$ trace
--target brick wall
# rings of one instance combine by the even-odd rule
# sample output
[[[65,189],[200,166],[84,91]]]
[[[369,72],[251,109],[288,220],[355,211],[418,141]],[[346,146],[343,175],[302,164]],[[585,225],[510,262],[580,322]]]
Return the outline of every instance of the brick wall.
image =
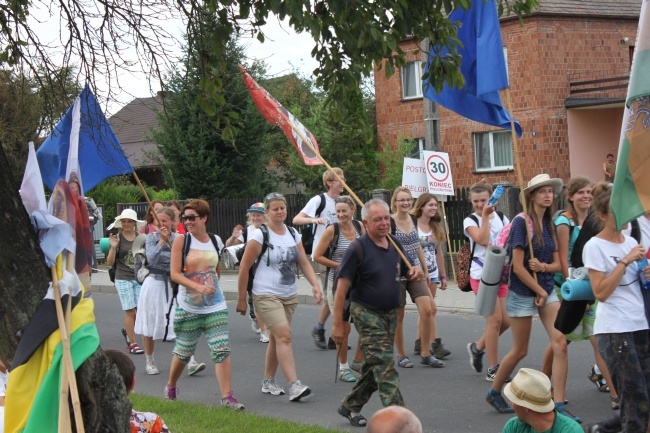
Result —
[[[523,28],[516,20],[501,22],[503,42],[507,49],[512,105],[515,116],[521,124],[525,134],[517,141],[524,181],[542,172],[568,180],[569,176],[569,152],[566,101],[570,92],[569,83],[583,80],[629,75],[629,47],[620,41],[627,36],[631,42],[636,38],[637,20],[535,16],[526,19]],[[375,72],[375,83],[379,145],[394,144],[400,135],[409,138],[423,137],[423,100],[401,101],[401,80],[399,72],[387,80],[382,72]],[[440,131],[442,150],[449,153],[456,187],[465,187],[484,177],[490,182],[505,180],[517,183],[515,172],[474,173],[473,133],[497,129],[460,117],[440,106]],[[589,96],[613,96],[623,98],[626,92],[622,90]],[[403,43],[405,51],[417,50],[416,42],[410,40]],[[506,93],[502,91],[503,104],[507,107]]]

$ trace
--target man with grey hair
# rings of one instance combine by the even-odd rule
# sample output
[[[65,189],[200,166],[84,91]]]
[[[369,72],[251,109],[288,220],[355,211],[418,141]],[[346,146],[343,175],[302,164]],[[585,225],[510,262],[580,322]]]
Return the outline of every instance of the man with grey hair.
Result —
[[[403,407],[395,406],[391,406],[378,411],[369,419],[366,431],[368,433],[422,433],[422,426],[420,421],[414,413]]]
[[[399,377],[394,364],[393,348],[398,309],[401,304],[401,293],[400,284],[402,276],[415,280],[422,279],[422,270],[419,266],[408,269],[390,240],[390,217],[388,205],[380,199],[374,199],[367,202],[362,209],[362,219],[367,229],[366,234],[355,240],[345,253],[340,264],[335,285],[332,338],[338,343],[342,342],[343,334],[344,313],[349,293],[349,316],[353,321],[359,335],[359,344],[363,353],[364,359],[360,378],[350,393],[344,399],[337,412],[355,426],[365,426],[368,420],[359,412],[377,389],[383,406],[403,406],[404,402],[398,387]],[[401,245],[396,241],[397,247],[401,249]]]

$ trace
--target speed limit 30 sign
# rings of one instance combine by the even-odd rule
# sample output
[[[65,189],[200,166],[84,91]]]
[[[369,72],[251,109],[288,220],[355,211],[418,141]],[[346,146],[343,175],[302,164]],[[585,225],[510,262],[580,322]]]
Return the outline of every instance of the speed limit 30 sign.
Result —
[[[446,195],[454,195],[453,180],[447,153],[439,152],[423,151],[428,191],[433,194]]]

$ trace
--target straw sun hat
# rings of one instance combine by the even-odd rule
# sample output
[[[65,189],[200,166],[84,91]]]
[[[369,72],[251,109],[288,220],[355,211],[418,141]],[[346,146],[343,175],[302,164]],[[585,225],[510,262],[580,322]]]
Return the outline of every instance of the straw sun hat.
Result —
[[[121,219],[127,219],[132,220],[136,222],[136,228],[140,228],[146,225],[146,221],[138,220],[137,213],[132,209],[124,209],[119,216],[117,216],[112,224],[107,227],[107,230],[110,230],[114,228],[122,228]]]
[[[563,183],[562,179],[558,178],[552,178],[547,174],[539,174],[531,179],[528,183],[527,187],[523,190],[526,192],[530,192],[543,186],[552,186],[555,195],[559,195],[563,187]]]
[[[555,407],[554,401],[551,396],[551,383],[548,377],[544,373],[528,368],[521,368],[517,374],[510,383],[505,386],[503,392],[508,399],[513,403],[519,406],[525,407],[539,413],[544,413],[552,411]]]

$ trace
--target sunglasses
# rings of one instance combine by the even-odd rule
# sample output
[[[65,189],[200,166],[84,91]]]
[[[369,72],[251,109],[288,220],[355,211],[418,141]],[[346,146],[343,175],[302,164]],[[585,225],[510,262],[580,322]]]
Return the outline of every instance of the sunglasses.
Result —
[[[181,215],[181,221],[184,222],[188,221],[193,222],[194,222],[196,218],[201,218],[199,217],[201,216],[192,214],[190,215]]]
[[[350,204],[351,202],[350,198],[346,197],[339,197],[334,200],[335,204],[339,203],[343,203]]]
[[[283,194],[279,193],[269,193],[265,198],[265,203],[267,203],[272,200],[275,199],[280,199],[284,200],[285,198]]]

